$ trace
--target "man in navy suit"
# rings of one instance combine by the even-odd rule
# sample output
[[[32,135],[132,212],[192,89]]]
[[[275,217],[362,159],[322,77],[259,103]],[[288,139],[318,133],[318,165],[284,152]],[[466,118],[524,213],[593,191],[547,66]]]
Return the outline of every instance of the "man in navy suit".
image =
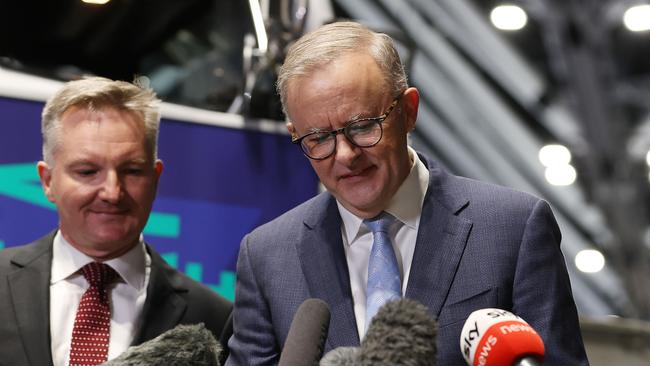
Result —
[[[389,231],[397,263],[402,296],[420,301],[439,320],[437,365],[465,365],[458,342],[464,321],[474,310],[491,307],[512,311],[530,323],[542,335],[546,348],[545,365],[587,365],[585,353],[567,271],[560,247],[561,234],[547,202],[520,192],[451,175],[433,161],[409,148],[406,135],[415,128],[419,99],[418,90],[408,86],[402,64],[390,38],[351,21],[329,24],[301,38],[291,47],[279,75],[278,86],[293,142],[301,147],[327,191],[253,231],[243,239],[237,265],[237,284],[234,311],[234,336],[229,340],[230,354],[227,365],[265,365],[277,363],[295,311],[306,298],[320,298],[328,303],[332,314],[325,350],[359,345],[366,328],[366,287],[373,234],[363,221],[387,213],[395,219]]]
[[[44,109],[42,125],[44,161],[38,162],[38,171],[46,197],[57,207],[60,228],[30,244],[0,251],[0,365],[14,366],[73,365],[78,355],[87,355],[85,350],[74,352],[80,344],[106,345],[93,362],[97,363],[114,358],[129,347],[151,339],[179,324],[203,323],[218,339],[226,326],[232,304],[208,288],[170,267],[156,251],[143,240],[142,231],[150,214],[163,164],[157,157],[157,144],[160,119],[159,100],[152,91],[124,82],[95,77],[68,82],[49,100]],[[91,291],[95,277],[86,274],[86,268],[102,268],[114,274],[114,280],[104,286],[104,303],[110,312],[104,321],[85,321],[84,309],[91,307],[83,300]],[[94,309],[93,313],[105,313]]]

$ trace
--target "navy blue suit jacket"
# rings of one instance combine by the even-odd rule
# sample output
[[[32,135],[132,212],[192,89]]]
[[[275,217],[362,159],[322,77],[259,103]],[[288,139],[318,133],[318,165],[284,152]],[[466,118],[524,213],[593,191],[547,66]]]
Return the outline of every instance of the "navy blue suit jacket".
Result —
[[[546,349],[546,365],[588,365],[585,353],[566,267],[560,248],[560,232],[549,205],[544,201],[525,193],[448,174],[435,163],[420,155],[430,172],[430,180],[424,202],[406,296],[423,303],[438,320],[438,365],[465,365],[459,346],[461,328],[471,311],[492,307],[511,311],[525,319],[543,338]],[[341,232],[341,220],[335,200],[329,193],[323,193],[248,234],[242,241],[237,266],[237,284],[234,311],[234,336],[229,340],[230,354],[226,366],[248,366],[276,364],[297,307],[307,298],[320,298],[328,303],[332,314],[325,351],[344,346],[359,346],[359,341]]]

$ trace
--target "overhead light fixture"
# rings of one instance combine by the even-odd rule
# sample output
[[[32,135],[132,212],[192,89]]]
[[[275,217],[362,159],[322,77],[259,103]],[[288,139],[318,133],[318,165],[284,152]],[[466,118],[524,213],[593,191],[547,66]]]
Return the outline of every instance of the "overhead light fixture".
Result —
[[[570,164],[571,160],[571,154],[568,148],[559,144],[550,144],[543,146],[539,151],[538,156],[540,163],[546,167],[545,174],[545,178],[550,184],[558,186],[567,186],[572,184],[575,182],[577,175],[575,168]]]
[[[258,0],[249,0],[249,4],[251,11],[252,16],[259,50],[263,53],[266,53],[268,46],[268,38],[265,27],[264,22],[262,11]]]
[[[623,18],[624,23],[628,30],[635,32],[648,31],[650,30],[650,4],[645,4],[631,7],[625,11]]]
[[[82,2],[90,4],[94,4],[103,5],[109,2],[111,0],[82,0]]]
[[[522,29],[527,23],[527,14],[521,7],[514,5],[508,5],[504,4],[495,7],[491,12],[490,19],[495,27],[501,30],[513,31]]]
[[[548,167],[569,164],[571,160],[571,154],[569,150],[565,146],[558,144],[551,144],[543,146],[540,150],[538,154],[538,158],[543,166]]]
[[[575,258],[575,264],[578,269],[582,272],[589,273],[596,273],[600,271],[604,268],[605,263],[605,259],[600,251],[591,249],[583,250],[579,251]]]
[[[574,183],[577,177],[576,169],[571,165],[567,164],[562,165],[547,167],[545,171],[545,177],[548,182],[549,183],[556,186],[568,186]]]

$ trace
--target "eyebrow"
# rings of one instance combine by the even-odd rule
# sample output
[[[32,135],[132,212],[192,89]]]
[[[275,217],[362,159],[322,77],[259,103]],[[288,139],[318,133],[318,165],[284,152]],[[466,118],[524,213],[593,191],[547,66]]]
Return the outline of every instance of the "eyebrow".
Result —
[[[127,160],[129,161],[124,162],[124,164],[146,164],[148,163],[148,159],[138,158],[134,158],[136,159]]]
[[[365,117],[364,118],[363,113],[357,113],[353,115],[350,118],[345,121],[345,125],[344,127],[350,124],[350,123],[365,119],[372,119],[380,117],[380,116]],[[330,132],[336,129],[326,129],[314,127],[307,129],[306,133],[304,134],[308,134],[320,132]]]

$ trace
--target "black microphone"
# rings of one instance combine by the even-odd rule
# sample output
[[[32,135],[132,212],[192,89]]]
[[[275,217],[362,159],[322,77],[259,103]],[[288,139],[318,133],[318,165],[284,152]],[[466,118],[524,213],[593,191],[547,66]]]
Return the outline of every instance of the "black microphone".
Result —
[[[153,339],[136,346],[130,347],[118,357],[103,364],[105,366],[120,366],[175,365],[200,366],[220,366],[219,358],[222,348],[208,329],[202,323],[192,325],[179,325],[172,329],[165,332]]]
[[[510,312],[499,309],[489,308],[475,311],[469,316],[461,331],[460,348],[468,365],[473,366],[537,366],[542,365],[544,357],[544,344],[538,333],[524,320]]]
[[[280,358],[278,366],[311,366],[318,365],[320,359],[323,353],[324,347],[328,332],[330,317],[330,312],[327,303],[319,299],[312,298],[306,300],[301,304],[293,318]]]
[[[381,307],[373,319],[361,344],[361,351],[358,364],[363,366],[390,365],[429,366],[434,365],[437,354],[436,338],[437,334],[437,322],[429,313],[427,307],[418,302],[410,299],[402,299],[385,304]]]
[[[320,361],[319,366],[357,366],[359,363],[359,359],[361,351],[359,347],[338,347],[328,352]]]

